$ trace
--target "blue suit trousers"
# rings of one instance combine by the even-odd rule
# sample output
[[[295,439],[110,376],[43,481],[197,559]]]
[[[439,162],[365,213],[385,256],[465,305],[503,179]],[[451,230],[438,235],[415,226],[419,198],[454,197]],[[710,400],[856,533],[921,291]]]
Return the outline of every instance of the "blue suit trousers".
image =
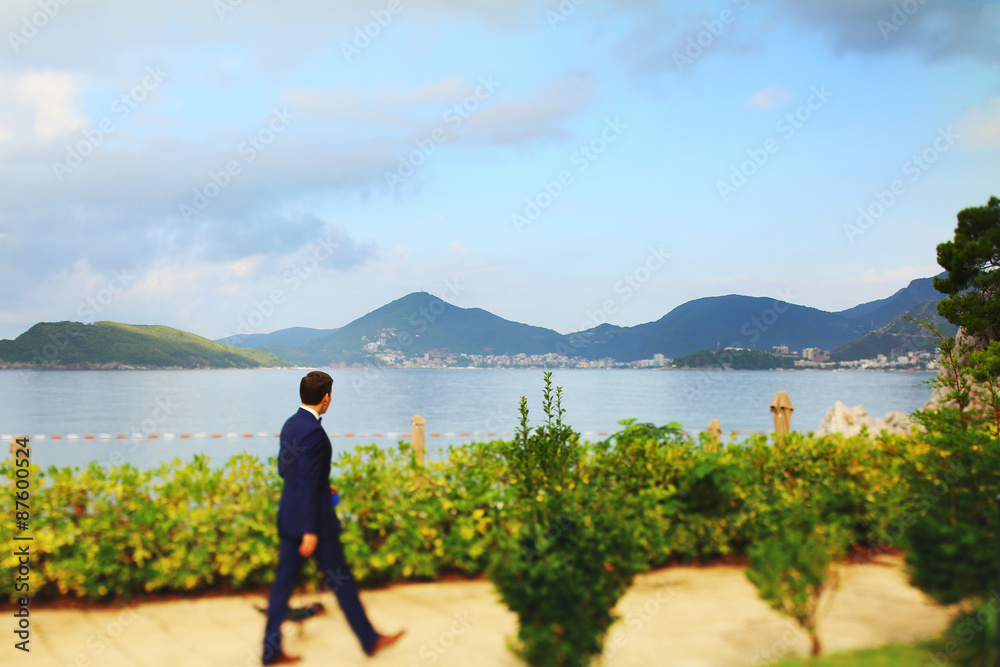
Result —
[[[328,586],[335,596],[351,628],[361,644],[363,650],[368,654],[379,636],[370,622],[360,600],[357,584],[345,559],[339,537],[339,531],[321,530],[317,537],[317,545],[313,554]],[[267,619],[264,638],[263,657],[264,665],[281,654],[282,648],[281,624],[287,612],[289,598],[300,577],[301,570],[305,560],[299,552],[301,540],[281,535],[280,540],[279,563],[269,596]]]

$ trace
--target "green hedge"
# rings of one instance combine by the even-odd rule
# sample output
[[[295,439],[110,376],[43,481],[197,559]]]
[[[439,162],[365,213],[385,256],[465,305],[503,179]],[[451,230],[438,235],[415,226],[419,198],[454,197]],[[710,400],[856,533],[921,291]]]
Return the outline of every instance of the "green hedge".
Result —
[[[203,454],[187,462],[176,460],[145,472],[130,466],[32,469],[30,478],[31,594],[33,600],[66,596],[90,600],[130,597],[143,592],[230,591],[254,589],[270,584],[277,559],[276,509],[281,487],[273,459],[265,462],[244,453],[215,468]],[[859,545],[875,545],[899,523],[910,501],[897,458],[886,452],[908,450],[907,438],[894,437],[889,447],[866,436],[814,438],[795,433],[774,443],[762,436],[710,452],[675,428],[628,423],[624,430],[601,443],[583,443],[583,464],[574,469],[571,484],[589,485],[598,465],[617,477],[602,505],[626,507],[648,567],[744,554],[763,499],[773,499],[804,481],[842,515]],[[418,465],[407,443],[388,450],[366,445],[337,457],[332,482],[340,489],[345,553],[362,585],[484,573],[504,520],[509,476],[501,451],[505,443],[491,442],[450,447],[442,459]],[[10,511],[0,527],[0,543],[14,544],[14,472],[9,459],[0,464],[0,488]],[[5,549],[0,597],[15,600],[15,558]],[[316,587],[319,579],[310,563],[302,581]]]

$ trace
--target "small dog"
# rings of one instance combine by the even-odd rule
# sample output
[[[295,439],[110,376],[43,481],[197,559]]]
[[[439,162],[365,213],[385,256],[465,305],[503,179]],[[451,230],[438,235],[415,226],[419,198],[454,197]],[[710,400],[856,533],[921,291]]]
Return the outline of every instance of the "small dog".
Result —
[[[312,617],[325,614],[325,608],[322,603],[316,602],[305,607],[297,608],[291,606],[286,610],[285,620],[300,623]],[[259,606],[254,605],[257,610],[266,615],[268,610]]]

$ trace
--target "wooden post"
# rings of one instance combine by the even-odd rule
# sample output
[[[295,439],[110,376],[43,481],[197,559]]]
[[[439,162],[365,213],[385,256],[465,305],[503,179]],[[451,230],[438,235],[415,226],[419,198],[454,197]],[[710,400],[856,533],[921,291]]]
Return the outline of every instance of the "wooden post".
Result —
[[[709,440],[705,446],[705,450],[711,452],[719,452],[721,445],[721,438],[722,430],[721,425],[718,419],[714,418],[710,422],[707,431],[709,435]]]
[[[421,415],[414,415],[411,420],[411,443],[419,464],[424,464],[426,450],[425,439],[425,425],[426,421]]]
[[[787,391],[778,391],[771,403],[770,410],[773,415],[775,434],[786,434],[790,432],[792,414],[794,409]]]
[[[30,458],[31,449],[30,446],[30,441],[28,435],[22,436],[14,436],[10,443],[10,451],[12,458],[17,459],[17,455],[16,452],[21,449],[26,450],[27,457]],[[24,443],[23,448],[19,441],[20,441]],[[23,454],[20,458],[24,458]],[[16,459],[15,463],[16,466]]]

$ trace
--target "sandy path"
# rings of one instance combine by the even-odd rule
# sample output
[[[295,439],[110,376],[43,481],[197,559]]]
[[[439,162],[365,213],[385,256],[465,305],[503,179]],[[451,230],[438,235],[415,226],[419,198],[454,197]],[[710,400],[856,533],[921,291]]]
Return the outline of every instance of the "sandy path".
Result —
[[[618,607],[622,618],[612,629],[600,664],[607,667],[648,666],[730,666],[766,664],[780,657],[805,654],[810,643],[796,627],[762,603],[738,566],[673,567],[640,576]],[[14,649],[10,629],[3,631],[4,644],[0,646],[0,664],[14,666],[113,666],[121,665],[234,667],[259,664],[259,647],[263,630],[263,616],[250,605],[264,602],[259,594],[146,603],[123,609],[57,610],[36,606],[31,613],[30,655]],[[306,622],[302,628],[286,623],[286,652],[304,656],[301,665],[379,665],[384,667],[519,666],[506,649],[505,638],[514,634],[517,621],[500,602],[488,581],[398,585],[386,590],[363,592],[363,598],[375,625],[386,632],[405,627],[407,634],[399,644],[371,661],[362,654],[330,594],[303,596],[297,602],[324,601],[330,613]],[[821,637],[827,651],[931,638],[946,626],[954,610],[937,607],[906,583],[899,559],[885,559],[879,564],[845,566],[841,585],[821,620]],[[4,627],[13,628],[13,619],[6,613]]]

